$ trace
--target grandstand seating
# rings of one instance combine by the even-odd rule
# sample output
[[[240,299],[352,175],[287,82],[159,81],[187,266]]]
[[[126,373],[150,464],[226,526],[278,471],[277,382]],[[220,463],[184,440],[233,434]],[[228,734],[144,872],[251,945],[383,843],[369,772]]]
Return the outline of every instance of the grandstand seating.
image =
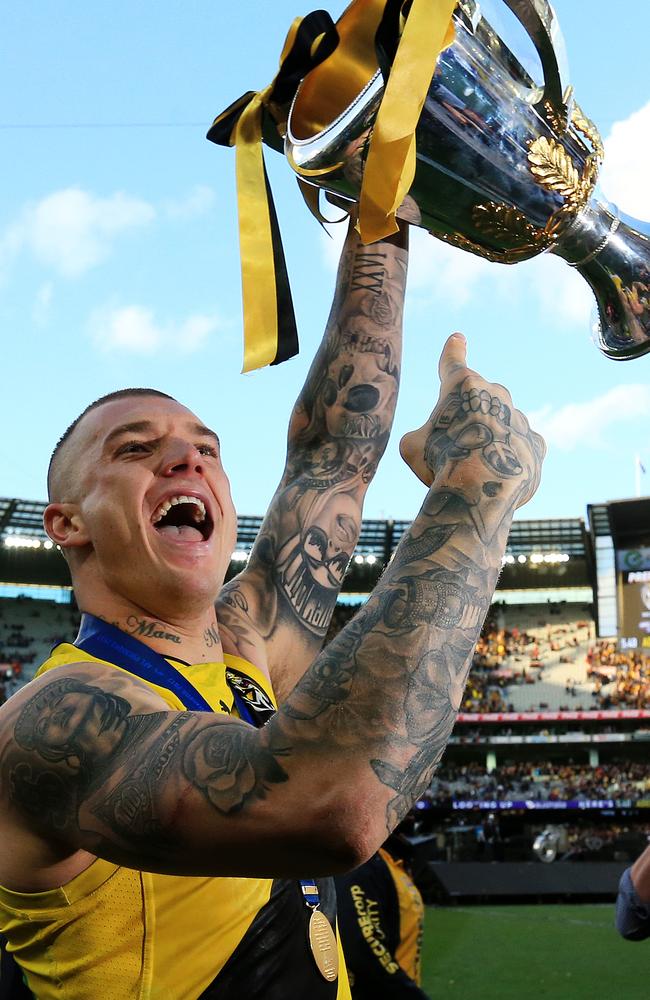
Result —
[[[24,597],[0,599],[0,669],[6,678],[5,687],[8,695],[17,684],[30,680],[38,667],[48,656],[51,648],[59,642],[73,638],[78,627],[79,615],[70,605]]]
[[[600,707],[594,696],[599,684],[598,679],[589,674],[587,657],[595,638],[595,626],[588,607],[582,605],[556,604],[510,605],[496,603],[490,610],[475,653],[473,666],[462,707],[463,712],[491,712],[545,710],[589,710]],[[328,634],[328,641],[346,623],[359,606],[339,605]]]
[[[464,712],[589,710],[623,705],[638,708],[650,706],[650,670],[638,655],[618,653],[611,642],[596,642],[593,622],[586,607],[579,605],[518,605],[495,604],[491,609],[478,644],[462,708]],[[56,642],[73,637],[78,625],[78,614],[70,605],[24,597],[0,600],[0,664],[10,665],[20,681],[28,681]],[[328,637],[329,641],[359,608],[358,604],[337,606]]]
[[[650,772],[646,763],[618,760],[593,766],[564,761],[555,762],[540,759],[535,761],[516,761],[488,771],[484,764],[472,762],[466,764],[444,763],[438,771],[425,798],[432,803],[445,804],[455,800],[522,799],[544,802],[564,800],[583,801],[598,799],[612,799],[616,801],[636,801],[650,796]]]
[[[583,605],[494,605],[490,611],[477,647],[462,708],[468,719],[456,726],[440,770],[408,821],[422,834],[428,857],[439,861],[534,860],[533,841],[552,822],[563,845],[557,857],[598,860],[636,856],[650,828],[645,819],[650,793],[650,769],[645,762],[643,720],[631,721],[625,730],[594,721],[592,731],[581,723],[509,725],[484,725],[471,714],[489,711],[517,713],[599,708],[615,701],[619,705],[650,706],[645,679],[645,663],[635,654],[618,654],[613,644],[596,640],[594,622]],[[80,617],[71,605],[22,597],[0,600],[0,666],[9,664],[14,675],[5,688],[6,696],[31,676],[56,643],[74,638]],[[361,605],[337,605],[328,639],[343,627]],[[526,800],[526,810],[508,810],[506,800]],[[495,840],[490,842],[488,811],[495,809]],[[566,806],[564,813],[549,813],[553,806]],[[621,756],[621,739],[625,739],[625,761]]]

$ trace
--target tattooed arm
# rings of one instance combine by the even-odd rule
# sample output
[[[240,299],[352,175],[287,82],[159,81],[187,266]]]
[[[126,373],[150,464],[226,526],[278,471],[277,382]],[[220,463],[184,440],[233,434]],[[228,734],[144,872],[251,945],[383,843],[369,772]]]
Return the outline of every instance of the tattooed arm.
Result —
[[[344,575],[358,539],[364,496],[388,441],[396,403],[400,372],[402,312],[407,262],[407,230],[374,245],[363,246],[351,226],[341,259],[335,296],[325,336],[291,416],[286,467],[244,572],[224,587],[216,609],[224,648],[268,669],[279,699],[289,693],[318,651],[328,627]]]
[[[5,744],[0,751],[0,788],[7,801],[1,819],[72,851],[83,850],[132,867],[183,874],[284,875],[333,873],[360,864],[378,848],[430,781],[451,732],[461,701],[473,650],[493,594],[514,510],[535,493],[545,448],[501,385],[490,384],[466,368],[464,340],[455,336],[447,343],[441,362],[441,399],[426,424],[403,443],[410,463],[432,484],[421,510],[367,604],[315,660],[278,711],[262,729],[207,713],[169,712],[153,692],[119,672],[92,665],[57,668],[17,694],[1,709]]]
[[[448,340],[440,360],[440,400],[425,425],[402,440],[401,454],[430,489],[420,513],[400,543],[385,574],[360,612],[323,652],[281,708],[278,721],[293,747],[313,733],[324,761],[331,760],[336,745],[347,749],[349,778],[365,791],[356,807],[366,815],[377,844],[394,829],[429,783],[441,758],[459,710],[475,646],[496,585],[514,511],[530,499],[538,487],[545,450],[543,439],[531,429],[525,416],[513,407],[510,395],[502,385],[488,383],[466,366],[466,341],[458,333]],[[368,768],[378,780],[375,785],[363,779]],[[314,723],[326,718],[326,733]]]

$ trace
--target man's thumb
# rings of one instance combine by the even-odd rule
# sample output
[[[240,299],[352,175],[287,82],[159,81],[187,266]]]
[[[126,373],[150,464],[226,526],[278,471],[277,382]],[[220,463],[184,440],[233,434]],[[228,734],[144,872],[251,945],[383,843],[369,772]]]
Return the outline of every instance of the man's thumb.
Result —
[[[451,376],[456,369],[466,368],[467,356],[467,341],[462,333],[456,332],[448,338],[443,348],[439,363],[439,374],[441,383]]]

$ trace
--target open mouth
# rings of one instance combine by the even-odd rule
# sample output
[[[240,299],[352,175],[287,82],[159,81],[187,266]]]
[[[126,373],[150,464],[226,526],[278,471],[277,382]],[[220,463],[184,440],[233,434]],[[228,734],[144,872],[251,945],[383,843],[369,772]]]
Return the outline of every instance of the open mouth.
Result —
[[[180,494],[169,498],[159,505],[152,518],[152,524],[159,533],[176,540],[195,541],[207,541],[210,537],[214,527],[212,519],[203,501],[197,497]]]

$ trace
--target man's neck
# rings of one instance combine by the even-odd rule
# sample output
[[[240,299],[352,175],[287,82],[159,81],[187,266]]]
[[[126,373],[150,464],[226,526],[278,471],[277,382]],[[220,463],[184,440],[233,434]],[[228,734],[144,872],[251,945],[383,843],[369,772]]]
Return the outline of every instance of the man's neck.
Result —
[[[221,662],[224,658],[215,613],[213,609],[191,620],[182,623],[167,621],[145,610],[116,603],[112,607],[82,606],[83,610],[105,621],[138,640],[163,656],[194,664],[205,662]]]

